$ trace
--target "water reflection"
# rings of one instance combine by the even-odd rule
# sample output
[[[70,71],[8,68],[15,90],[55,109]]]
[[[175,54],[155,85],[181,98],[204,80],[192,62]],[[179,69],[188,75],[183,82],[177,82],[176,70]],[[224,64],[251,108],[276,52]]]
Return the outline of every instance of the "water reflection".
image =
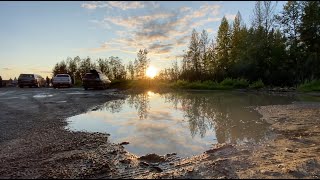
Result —
[[[275,104],[287,104],[293,101],[293,98],[276,96],[228,92],[190,92],[168,93],[161,94],[150,92],[144,92],[146,93],[130,94],[127,99],[107,102],[99,110],[69,118],[70,123],[69,128],[73,130],[81,130],[105,132],[110,133],[114,141],[129,141],[130,145],[126,148],[135,154],[142,155],[148,153],[156,153],[163,154],[175,152],[181,155],[192,155],[200,153],[208,148],[211,144],[229,142],[235,143],[252,142],[256,143],[264,139],[266,135],[268,124],[260,120],[260,115],[255,111],[247,107],[251,106]]]
[[[258,142],[264,138],[267,127],[268,129],[268,124],[260,120],[260,114],[247,107],[252,106],[274,104],[286,104],[292,102],[291,98],[285,97],[275,97],[268,95],[260,95],[240,93],[205,93],[201,92],[201,93],[195,92],[191,93],[166,94],[162,95],[168,102],[172,102],[174,108],[182,110],[185,118],[189,123],[189,129],[193,138],[197,133],[203,138],[208,130],[214,130],[215,132],[218,143],[230,142],[235,143],[252,141],[254,142]],[[178,104],[182,105],[179,108]]]

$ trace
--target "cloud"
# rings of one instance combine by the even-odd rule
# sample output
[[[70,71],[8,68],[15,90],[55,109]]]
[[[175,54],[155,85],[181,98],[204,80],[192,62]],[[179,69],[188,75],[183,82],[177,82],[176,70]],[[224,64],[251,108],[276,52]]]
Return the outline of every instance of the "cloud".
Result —
[[[209,18],[203,19],[199,21],[194,22],[191,26],[194,27],[202,26],[203,25],[210,22],[217,22],[221,20],[222,19],[217,17],[215,18]]]
[[[80,6],[87,9],[96,9],[97,7],[97,5],[96,4],[84,3]]]
[[[91,20],[91,22],[107,29],[112,29],[115,25],[117,29],[115,32],[117,38],[110,39],[106,42],[113,43],[113,45],[103,44],[99,47],[89,49],[90,52],[94,53],[106,51],[115,50],[132,52],[144,48],[148,49],[150,55],[159,55],[167,57],[171,55],[176,47],[186,46],[190,35],[193,28],[197,28],[208,23],[219,21],[222,19],[217,17],[220,9],[220,5],[212,5],[207,3],[199,8],[183,7],[176,9],[170,9],[161,7],[159,3],[143,2],[130,2],[113,1],[104,3],[113,8],[117,8],[122,10],[137,9],[143,8],[148,10],[142,15],[138,15],[134,13],[122,13],[121,15],[111,16],[105,16],[101,21],[95,20]],[[103,4],[95,2],[90,3],[92,7],[102,7]],[[157,9],[149,8],[147,7],[152,7]],[[90,7],[88,4],[86,7]]]
[[[180,12],[186,12],[191,10],[193,8],[189,7],[181,7],[180,10]]]
[[[95,1],[91,2],[87,2],[82,4],[81,7],[91,10],[93,10],[99,8],[107,8],[111,9],[115,8],[123,10],[135,9],[148,8],[158,8],[159,6],[160,5],[156,2],[152,2],[134,1],[108,1],[104,2],[98,1]]]
[[[14,69],[9,68],[5,67],[7,68],[1,68],[5,71],[9,71]]]
[[[90,10],[93,10],[97,8],[104,8],[106,7],[111,8],[111,6],[107,3],[99,1],[94,1],[92,2],[84,3],[80,6],[82,7]]]
[[[236,15],[237,14],[226,14],[225,16],[227,20],[232,21],[235,19]]]
[[[115,7],[123,10],[132,9],[144,8],[145,6],[145,4],[143,2],[139,1],[111,1],[107,2],[113,7]]]

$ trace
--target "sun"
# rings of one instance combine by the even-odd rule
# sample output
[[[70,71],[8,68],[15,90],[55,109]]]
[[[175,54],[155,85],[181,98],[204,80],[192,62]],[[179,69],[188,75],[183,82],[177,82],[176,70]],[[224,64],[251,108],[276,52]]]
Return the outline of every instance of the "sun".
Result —
[[[151,66],[149,66],[146,71],[146,75],[151,78],[154,78],[157,74],[157,69],[155,67]]]

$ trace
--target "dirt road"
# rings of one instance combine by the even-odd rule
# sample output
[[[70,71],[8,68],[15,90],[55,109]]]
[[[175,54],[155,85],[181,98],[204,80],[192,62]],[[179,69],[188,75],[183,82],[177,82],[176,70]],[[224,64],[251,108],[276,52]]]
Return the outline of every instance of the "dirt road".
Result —
[[[126,97],[120,92],[112,90],[96,91],[86,91],[74,88],[68,89],[26,88],[22,89],[16,88],[0,88],[0,179],[15,178],[320,178],[320,130],[319,126],[320,120],[320,103],[300,103],[288,105],[264,106],[257,108],[267,122],[271,124],[270,133],[274,135],[269,141],[256,145],[245,145],[219,144],[200,155],[185,159],[180,159],[173,154],[169,154],[165,156],[151,155],[143,157],[138,157],[126,151],[122,145],[110,143],[108,139],[108,134],[77,132],[70,132],[65,129],[66,123],[65,118],[85,112],[107,101]]]

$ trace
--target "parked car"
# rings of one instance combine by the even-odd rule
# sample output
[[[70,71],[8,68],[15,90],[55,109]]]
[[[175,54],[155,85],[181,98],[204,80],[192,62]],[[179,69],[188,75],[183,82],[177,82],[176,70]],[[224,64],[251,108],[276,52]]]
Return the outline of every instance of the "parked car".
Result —
[[[85,90],[89,89],[87,88],[92,88],[97,89],[97,88],[101,89],[105,89],[109,86],[111,82],[108,77],[101,72],[102,71],[94,70],[90,70],[90,72],[85,74],[85,75],[82,80],[82,84]]]
[[[57,74],[52,80],[52,84],[53,88],[63,87],[61,86],[69,87],[69,89],[72,85],[72,80],[69,74]]]
[[[46,83],[44,78],[41,76],[37,74],[20,74],[18,80],[18,86],[21,88],[23,88],[24,86],[35,87],[33,86],[38,87],[45,87],[45,83]]]

